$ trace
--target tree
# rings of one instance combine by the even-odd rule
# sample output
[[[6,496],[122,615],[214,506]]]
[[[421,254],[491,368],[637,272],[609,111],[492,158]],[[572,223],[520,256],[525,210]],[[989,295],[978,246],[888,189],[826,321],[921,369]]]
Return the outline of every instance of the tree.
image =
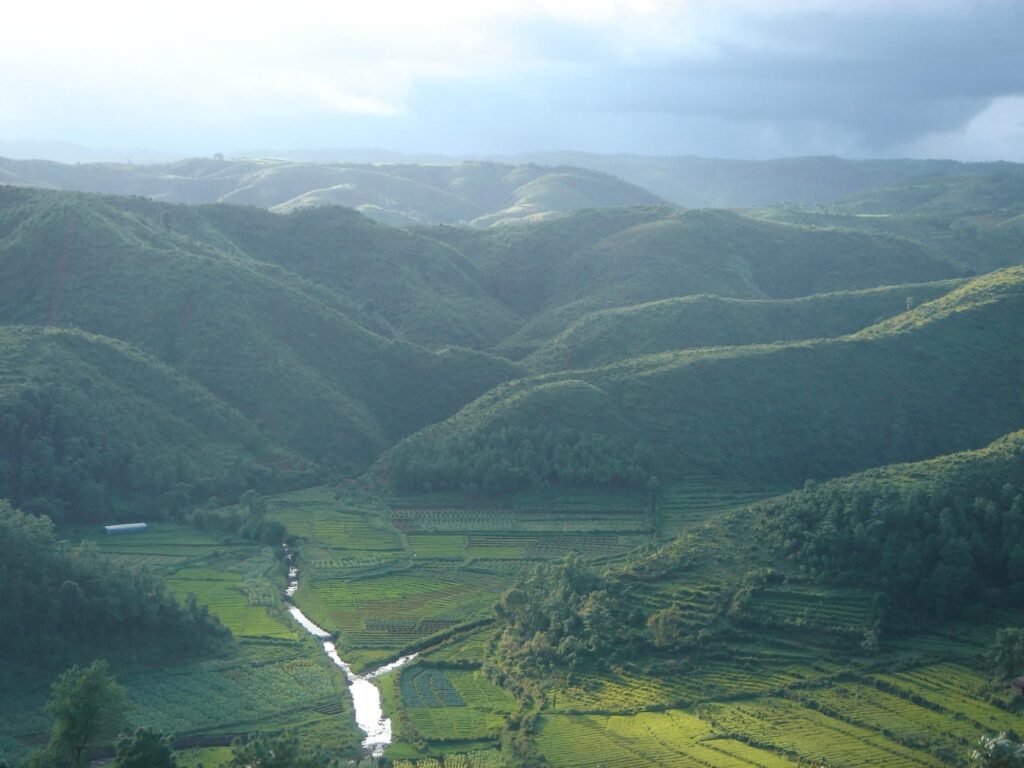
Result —
[[[979,747],[971,753],[971,768],[1024,768],[1024,746],[1011,741],[1004,732],[994,736],[983,736],[979,741]]]
[[[233,768],[326,768],[328,761],[322,756],[302,749],[296,735],[289,731],[276,736],[258,735],[243,743],[237,739],[232,746],[232,761],[229,765]]]
[[[177,768],[170,737],[149,728],[139,728],[132,735],[124,734],[118,738],[115,745],[116,756],[113,764],[115,768]]]
[[[75,766],[82,766],[85,749],[99,738],[113,733],[121,722],[126,705],[126,692],[110,675],[108,663],[104,660],[96,660],[90,666],[83,669],[76,665],[62,673],[51,687],[51,696],[46,708],[54,720],[48,749],[53,755],[70,759]]]
[[[992,674],[996,677],[1010,677],[1024,673],[1024,629],[1016,628],[1004,628],[997,632],[995,641],[989,652],[988,657]]]
[[[683,640],[687,624],[686,616],[679,603],[673,603],[672,605],[653,614],[648,618],[646,625],[654,645],[660,648],[670,648],[675,646]]]

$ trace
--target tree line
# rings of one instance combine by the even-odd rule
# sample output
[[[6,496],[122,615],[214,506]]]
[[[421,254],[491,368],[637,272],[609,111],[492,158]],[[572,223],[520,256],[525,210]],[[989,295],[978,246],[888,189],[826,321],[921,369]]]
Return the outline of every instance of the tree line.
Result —
[[[51,519],[14,510],[8,502],[0,500],[0,637],[4,638],[5,653],[43,659],[99,647],[107,649],[134,649],[143,647],[157,654],[193,654],[212,651],[230,641],[230,631],[191,596],[181,603],[168,591],[159,578],[140,569],[123,566],[104,558],[90,543],[74,546],[57,540]],[[67,637],[77,638],[73,648],[68,644]]]

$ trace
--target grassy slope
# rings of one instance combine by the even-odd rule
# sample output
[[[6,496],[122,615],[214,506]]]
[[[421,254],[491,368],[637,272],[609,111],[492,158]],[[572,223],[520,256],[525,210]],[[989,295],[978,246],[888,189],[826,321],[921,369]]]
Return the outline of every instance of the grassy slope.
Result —
[[[600,311],[586,315],[557,336],[549,340],[523,361],[532,369],[542,371],[596,367],[632,357],[688,348],[747,345],[799,339],[832,337],[852,333],[886,317],[905,312],[908,300],[915,304],[930,301],[952,290],[959,283],[946,281],[815,295],[791,300],[760,300],[732,299],[709,295],[689,296]]]
[[[405,441],[393,450],[444,464],[444,452],[507,425],[551,430],[561,427],[618,434],[621,442],[642,441],[655,451],[654,469],[673,476],[702,473],[788,478],[825,477],[894,461],[918,459],[979,446],[1024,424],[1024,395],[1018,385],[1024,370],[1024,330],[1018,320],[1024,308],[1024,267],[977,278],[945,296],[855,335],[835,339],[678,352],[633,359],[606,367],[541,376],[503,385],[463,409],[456,416]]]
[[[0,216],[0,320],[9,323],[74,326],[134,343],[191,376],[272,435],[315,460],[350,469],[364,465],[395,438],[445,416],[472,397],[511,375],[513,370],[506,362],[458,348],[436,353],[368,331],[349,316],[350,304],[335,294],[272,265],[216,247],[209,232],[202,239],[166,228],[159,220],[96,196],[6,190]],[[189,210],[159,209],[187,216]]]

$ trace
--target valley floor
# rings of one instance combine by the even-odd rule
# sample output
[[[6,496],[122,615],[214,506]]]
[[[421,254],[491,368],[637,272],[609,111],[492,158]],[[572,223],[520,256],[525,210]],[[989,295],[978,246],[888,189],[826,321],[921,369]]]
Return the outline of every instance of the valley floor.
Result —
[[[338,653],[360,671],[414,650],[418,660],[379,681],[396,738],[387,753],[398,768],[471,768],[503,765],[501,732],[517,701],[484,674],[484,656],[495,631],[492,606],[500,594],[536,563],[577,552],[596,563],[625,563],[644,545],[679,534],[685,566],[637,583],[638,595],[649,609],[678,603],[694,626],[715,632],[699,649],[674,659],[638,659],[626,665],[551,675],[532,744],[553,768],[636,766],[779,767],[811,762],[833,766],[962,766],[981,734],[1022,729],[1024,722],[983,673],[982,659],[998,628],[1024,622],[1018,615],[987,615],[901,638],[880,637],[877,650],[862,650],[874,595],[855,589],[834,589],[802,583],[798,578],[759,580],[739,597],[736,588],[748,570],[766,564],[757,540],[736,510],[781,489],[750,488],[697,478],[663,491],[655,516],[639,496],[534,494],[493,505],[440,495],[383,499],[320,487],[270,498],[268,513],[283,522],[294,539],[303,579],[294,601],[318,624],[338,634]],[[155,523],[146,533],[107,537],[100,530],[64,530],[66,538],[91,540],[107,556],[156,570],[180,596],[192,593],[230,628],[238,643],[226,657],[195,663],[141,664],[126,660],[113,665],[131,698],[131,720],[178,735],[184,765],[222,765],[231,757],[224,747],[234,736],[257,730],[296,729],[303,739],[357,757],[359,739],[342,673],[325,658],[319,645],[297,628],[284,609],[285,566],[273,548],[172,523]],[[0,694],[0,759],[17,760],[46,737],[46,683],[26,681],[8,668]]]

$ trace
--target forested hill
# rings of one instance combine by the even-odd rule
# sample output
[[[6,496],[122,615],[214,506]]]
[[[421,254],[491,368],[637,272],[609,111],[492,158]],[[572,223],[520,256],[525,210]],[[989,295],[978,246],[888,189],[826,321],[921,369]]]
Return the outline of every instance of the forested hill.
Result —
[[[725,298],[708,294],[682,297],[599,311],[585,315],[560,334],[548,340],[523,361],[533,369],[547,371],[596,367],[632,357],[689,348],[746,345],[820,337],[833,337],[855,332],[884,318],[904,312],[908,307],[940,297],[959,285],[961,281],[940,281],[930,283],[889,286],[859,291],[834,292],[787,300],[757,300]]]
[[[63,410],[83,434],[70,452],[50,446],[82,485],[102,487],[102,501],[84,503],[54,482],[8,476],[0,494],[42,505],[62,502],[81,515],[131,500],[136,491],[124,484],[142,483],[147,508],[163,507],[162,496],[176,481],[190,487],[186,502],[203,502],[213,494],[236,493],[262,476],[253,463],[287,468],[317,466],[332,471],[359,472],[395,440],[455,412],[464,403],[519,372],[515,364],[458,346],[431,350],[397,337],[407,303],[394,294],[417,291],[424,331],[443,338],[451,325],[486,334],[477,316],[507,323],[497,304],[476,287],[472,276],[446,248],[374,223],[343,209],[300,214],[297,221],[254,209],[187,208],[134,199],[0,188],[0,324],[73,327],[132,345],[118,345],[92,376],[74,373],[78,360],[60,363],[59,370],[39,365],[38,347],[60,348],[46,359],[64,358],[73,337],[33,336],[27,331],[0,336],[8,362],[3,374],[12,387],[0,418],[11,438],[28,443],[56,440],[48,417],[26,416],[24,402],[63,402]],[[262,218],[271,237],[275,225],[306,228],[303,250],[277,252],[296,272],[260,259],[244,247]],[[391,282],[366,274],[351,282],[363,293],[345,293],[344,275],[354,259],[375,259],[395,278]],[[123,474],[131,467],[104,462],[127,451],[142,465],[164,462],[159,482],[148,484],[149,472]],[[332,272],[337,290],[302,278],[303,266]],[[31,461],[12,443],[5,464]],[[178,455],[201,473],[175,471]],[[150,398],[173,400],[172,404],[145,403]]]
[[[476,266],[489,290],[525,318],[525,324],[497,348],[514,359],[523,356],[588,312],[681,296],[708,294],[734,298],[763,299],[790,298],[825,292],[947,279],[963,273],[961,266],[910,238],[832,228],[812,228],[757,220],[728,211],[680,211],[664,208],[634,208],[584,211],[532,226],[484,230],[444,227],[417,230],[460,250]]]
[[[142,502],[147,509],[170,510],[237,493],[247,485],[275,488],[313,477],[358,476],[398,442],[425,429],[379,464],[401,488],[473,488],[501,491],[547,481],[574,486],[642,483],[652,473],[674,476],[697,470],[799,480],[972,447],[1018,426],[1019,404],[995,376],[965,377],[963,371],[1017,370],[1020,325],[1003,318],[1018,310],[1019,269],[965,281],[958,257],[905,234],[800,225],[724,211],[681,211],[661,205],[582,210],[556,219],[488,229],[443,226],[400,230],[338,206],[300,208],[284,215],[249,206],[171,204],[147,199],[0,186],[0,325],[25,327],[0,337],[10,363],[4,375],[18,386],[1,404],[8,450],[52,451],[56,475],[28,473],[23,452],[4,460],[0,491],[26,507],[74,517],[106,515]],[[97,375],[80,375],[80,338],[112,352]],[[142,472],[119,481],[116,446],[133,445]],[[111,418],[82,391],[90,380],[125,418]],[[78,424],[86,440],[64,444],[65,422]],[[45,325],[85,332],[61,338],[38,333]],[[45,349],[61,366],[37,367],[34,349]],[[174,394],[167,403],[154,398],[160,376]],[[135,417],[136,407],[158,414],[147,424]],[[203,429],[225,422],[215,437]]]
[[[258,206],[282,212],[328,204],[353,207],[370,217],[393,225],[464,222],[482,226],[505,222],[528,220],[590,207],[652,204],[661,201],[655,194],[606,174],[578,168],[470,162],[447,165],[308,163],[271,159],[224,159],[196,158],[168,164],[146,165],[102,163],[69,165],[45,161],[0,159],[0,182],[66,190],[145,196],[169,202],[202,203],[219,202]]]
[[[978,447],[1024,424],[1024,323],[1024,268],[1018,267],[977,278],[941,297],[856,334],[833,339],[674,352],[631,359],[603,367],[538,376],[498,387],[444,422],[401,442],[380,465],[398,487],[473,488],[501,491],[543,482],[567,485],[643,483],[648,475],[735,474],[800,482],[808,478],[826,478],[859,469]]]
[[[99,651],[106,655],[116,651],[148,654],[166,664],[167,657],[208,651],[231,640],[229,631],[193,599],[181,604],[167,590],[158,576],[110,562],[87,546],[72,547],[56,539],[51,521],[45,516],[28,515],[11,508],[7,502],[0,500],[0,633],[4,637],[5,662],[28,661],[37,665],[54,659],[65,663]]]
[[[956,454],[917,463],[887,466],[805,489],[757,508],[767,541],[809,577],[883,590],[900,612],[935,618],[959,613],[966,606],[1024,606],[1024,432],[1017,431],[980,450]]]
[[[0,495],[29,511],[47,514],[58,521],[115,518],[140,512],[172,515],[212,496],[235,496],[251,486],[272,487],[312,481],[317,476],[313,464],[280,445],[202,387],[172,369],[120,342],[70,329],[0,326]]]

